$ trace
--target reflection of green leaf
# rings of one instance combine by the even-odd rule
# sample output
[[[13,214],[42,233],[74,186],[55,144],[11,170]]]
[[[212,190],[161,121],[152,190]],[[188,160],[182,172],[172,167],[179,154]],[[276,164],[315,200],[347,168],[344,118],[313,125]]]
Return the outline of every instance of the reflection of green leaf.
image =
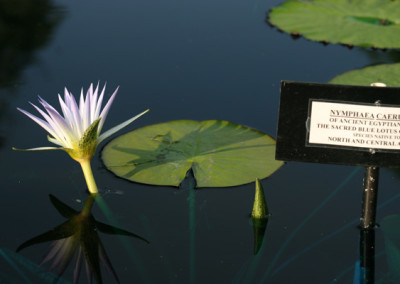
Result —
[[[122,229],[109,225],[96,221],[96,228],[101,232],[106,234],[119,235],[134,237],[142,240],[146,242],[147,243],[149,243],[149,241],[142,237],[138,235]]]
[[[264,238],[265,232],[268,222],[268,217],[262,218],[256,218],[252,217],[253,232],[254,238],[254,255],[256,255],[259,251],[262,246]]]
[[[329,83],[335,84],[356,85],[365,85],[367,86],[374,82],[380,82],[384,83],[389,87],[400,87],[400,62],[395,64],[383,64],[375,66],[367,67],[362,69],[354,70],[349,71],[339,75],[332,79]]]
[[[18,247],[16,251],[18,252],[30,246],[37,244],[46,242],[59,240],[65,238],[66,238],[74,234],[74,226],[73,222],[69,221],[66,221],[60,225],[48,231],[33,238],[28,240]]]
[[[295,35],[302,34],[305,38],[316,41],[337,43],[365,47],[390,48],[400,48],[400,1],[382,0],[316,0],[312,1],[290,0],[285,2],[279,7],[273,8],[269,16],[269,22],[284,31]]]
[[[382,229],[384,233],[385,241],[385,248],[387,259],[390,277],[393,282],[391,283],[400,283],[400,215],[390,215],[382,219],[380,223]]]
[[[73,209],[64,203],[62,202],[54,196],[50,194],[49,196],[50,200],[53,205],[62,216],[66,218],[71,218],[76,215],[80,213],[79,212]]]
[[[118,137],[105,146],[102,152],[102,159],[107,168],[117,175],[132,181],[149,184],[179,186],[189,169],[193,170],[196,181],[198,187],[219,187],[239,185],[251,182],[258,178],[264,178],[270,175],[280,167],[283,163],[274,159],[275,149],[275,140],[269,136],[259,131],[225,121],[219,121],[213,120],[200,122],[188,120],[178,120],[144,127]]]

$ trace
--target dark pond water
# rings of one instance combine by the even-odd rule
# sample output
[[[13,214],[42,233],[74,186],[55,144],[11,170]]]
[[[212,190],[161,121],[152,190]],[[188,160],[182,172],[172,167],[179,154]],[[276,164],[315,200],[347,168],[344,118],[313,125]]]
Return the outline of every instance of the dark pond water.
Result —
[[[56,96],[66,85],[75,95],[92,82],[106,82],[109,93],[119,85],[120,90],[110,112],[104,130],[147,108],[152,110],[123,132],[150,124],[179,119],[207,120],[222,119],[249,126],[275,136],[278,112],[280,80],[326,82],[340,73],[374,64],[399,61],[399,53],[346,48],[338,45],[324,45],[302,39],[295,40],[265,23],[266,12],[281,1],[256,1],[221,0],[185,1],[181,0],[79,1],[0,1],[0,152],[1,197],[0,202],[0,283],[51,283],[51,277],[45,273],[50,265],[38,266],[49,249],[48,244],[35,245],[16,253],[17,247],[27,240],[51,229],[65,221],[50,202],[49,193],[76,210],[81,210],[86,199],[86,185],[79,165],[62,152],[14,152],[11,147],[25,148],[49,145],[45,131],[18,111],[16,107],[33,110],[27,101],[36,102],[38,94],[54,105],[58,105]],[[271,214],[261,250],[253,256],[253,229],[249,220],[254,194],[254,184],[228,188],[198,189],[195,194],[194,220],[190,218],[189,190],[141,185],[118,179],[105,169],[97,154],[93,160],[94,175],[101,192],[103,204],[95,204],[92,211],[96,220],[122,228],[146,238],[150,244],[134,238],[99,233],[106,252],[122,283],[353,283],[354,266],[359,259],[359,232],[357,228],[361,207],[363,169],[358,167],[297,163],[288,163],[272,176],[262,181]],[[393,170],[381,169],[378,221],[390,214],[400,214],[399,175]],[[376,231],[376,249],[375,279],[390,283],[383,233],[379,227]],[[73,278],[73,266],[71,262],[59,283],[70,283]],[[113,279],[102,266],[104,283],[112,283]],[[83,270],[80,281],[85,284],[86,280]]]

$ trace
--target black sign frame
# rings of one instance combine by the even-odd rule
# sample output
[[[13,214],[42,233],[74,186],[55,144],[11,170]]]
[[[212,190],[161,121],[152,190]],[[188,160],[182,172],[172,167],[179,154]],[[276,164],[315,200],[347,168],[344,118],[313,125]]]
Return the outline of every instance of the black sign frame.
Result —
[[[363,166],[373,166],[395,168],[400,168],[400,150],[380,151],[370,151],[364,148],[341,147],[332,147],[328,145],[307,145],[308,130],[307,123],[309,116],[309,107],[310,101],[327,101],[340,103],[372,105],[379,101],[380,104],[385,105],[400,106],[400,88],[360,86],[325,84],[285,81],[281,81],[281,88],[278,125],[277,133],[276,156],[276,160],[350,165]]]

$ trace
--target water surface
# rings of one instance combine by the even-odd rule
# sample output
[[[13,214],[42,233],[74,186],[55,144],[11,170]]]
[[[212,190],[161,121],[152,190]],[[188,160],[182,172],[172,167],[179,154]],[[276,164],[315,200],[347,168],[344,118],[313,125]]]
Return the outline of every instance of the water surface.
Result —
[[[2,283],[46,283],[38,266],[48,249],[46,244],[33,246],[15,254],[16,248],[25,241],[66,221],[49,202],[49,193],[77,210],[81,209],[86,198],[86,186],[79,165],[62,152],[29,153],[12,151],[11,147],[25,148],[49,145],[45,131],[18,111],[16,107],[34,111],[27,101],[36,102],[38,94],[51,103],[57,105],[57,94],[62,93],[65,86],[76,95],[91,83],[106,82],[109,95],[119,85],[120,89],[107,119],[104,130],[148,108],[152,110],[123,132],[150,124],[179,119],[207,120],[221,119],[249,126],[275,136],[279,102],[279,86],[281,80],[324,82],[345,71],[381,63],[398,61],[398,53],[346,48],[338,45],[325,45],[301,39],[295,40],[265,23],[266,12],[281,1],[185,1],[181,0],[165,1],[49,1],[43,0],[33,23],[24,15],[17,16],[19,29],[15,21],[7,22],[6,29],[12,30],[16,38],[31,36],[29,41],[14,41],[9,37],[3,38],[3,49],[14,64],[1,63],[0,117],[1,197],[0,279]],[[359,233],[357,226],[360,214],[363,169],[349,166],[310,164],[289,162],[269,178],[262,181],[271,214],[263,245],[257,256],[253,256],[253,233],[249,217],[254,196],[254,184],[230,188],[198,189],[195,195],[195,226],[189,227],[189,190],[135,184],[117,178],[105,169],[97,154],[93,160],[94,174],[109,212],[95,204],[93,213],[97,220],[118,226],[149,239],[150,245],[136,239],[100,234],[106,251],[122,283],[352,283],[355,262],[359,259]],[[378,221],[389,214],[398,214],[398,173],[384,168],[381,172]],[[382,230],[376,229],[376,275],[381,278],[388,273]],[[63,275],[63,280],[72,281],[72,265]],[[104,283],[113,280],[103,268]],[[34,10],[27,0],[24,6],[29,12]]]

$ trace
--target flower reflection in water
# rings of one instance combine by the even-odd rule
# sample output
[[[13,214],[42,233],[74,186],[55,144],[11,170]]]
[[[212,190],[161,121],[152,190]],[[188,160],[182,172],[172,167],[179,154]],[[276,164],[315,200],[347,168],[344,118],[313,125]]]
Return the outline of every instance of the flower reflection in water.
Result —
[[[104,249],[103,245],[97,231],[108,234],[122,235],[134,237],[142,240],[148,243],[147,240],[133,233],[96,221],[90,212],[96,198],[100,198],[92,194],[87,199],[81,212],[76,211],[60,201],[54,196],[50,195],[50,199],[53,205],[63,217],[69,218],[69,220],[54,228],[25,242],[17,248],[17,252],[32,245],[49,241],[53,241],[51,249],[44,258],[41,265],[52,260],[53,261],[49,269],[50,271],[57,267],[57,275],[60,277],[76,254],[76,262],[74,272],[74,283],[78,282],[79,277],[82,264],[84,261],[86,268],[86,272],[89,283],[91,283],[93,276],[98,283],[102,283],[100,264],[101,262],[113,276],[117,284],[119,281],[117,275]]]

